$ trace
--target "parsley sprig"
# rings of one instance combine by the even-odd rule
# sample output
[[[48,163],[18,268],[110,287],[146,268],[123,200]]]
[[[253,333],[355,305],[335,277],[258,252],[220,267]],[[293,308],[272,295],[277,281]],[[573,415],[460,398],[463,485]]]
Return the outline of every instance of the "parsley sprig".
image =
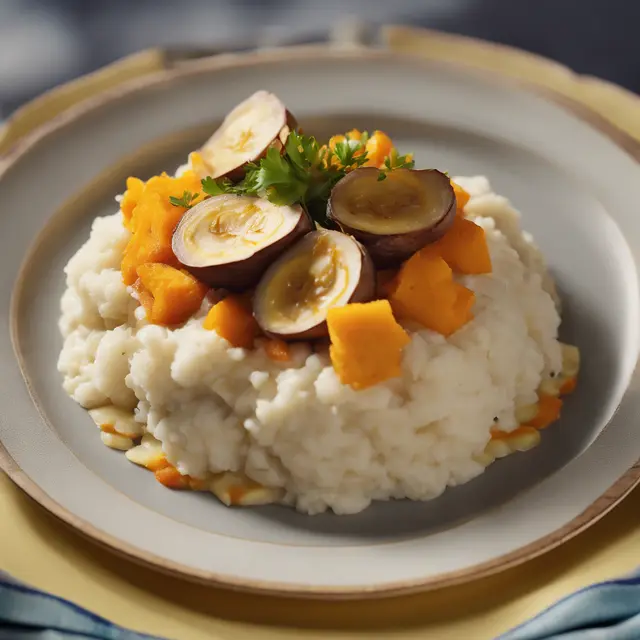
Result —
[[[384,180],[387,176],[388,172],[397,169],[412,169],[415,165],[412,154],[398,155],[397,151],[393,149],[390,154],[385,160],[384,164],[384,168],[380,170],[378,177],[378,181]]]
[[[302,204],[319,224],[326,226],[326,207],[331,191],[337,182],[350,171],[365,165],[367,161],[366,144],[369,138],[365,131],[358,140],[347,136],[332,146],[321,146],[313,136],[307,136],[293,130],[289,135],[283,151],[275,146],[268,149],[266,155],[257,162],[247,165],[245,176],[239,183],[233,183],[227,178],[215,179],[209,176],[202,180],[203,193],[211,197],[223,194],[250,195],[265,197],[277,205]],[[386,161],[380,175],[383,180],[388,171],[398,168],[413,168],[412,156],[400,156],[394,151]],[[179,206],[185,206],[181,198]]]
[[[179,207],[190,208],[195,200],[197,199],[200,194],[198,192],[194,193],[185,190],[180,198],[172,196],[168,199],[173,206]]]

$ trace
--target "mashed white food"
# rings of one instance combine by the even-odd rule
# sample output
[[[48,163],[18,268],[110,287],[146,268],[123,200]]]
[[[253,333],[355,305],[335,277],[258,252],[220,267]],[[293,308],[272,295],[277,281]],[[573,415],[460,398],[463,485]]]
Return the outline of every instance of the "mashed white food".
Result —
[[[432,499],[448,487],[467,482],[485,469],[480,459],[496,416],[504,432],[516,428],[515,408],[535,402],[542,377],[561,368],[561,350],[557,337],[560,320],[554,288],[543,259],[529,237],[520,230],[518,214],[503,197],[493,194],[486,178],[455,178],[472,195],[464,213],[485,229],[494,271],[490,275],[460,277],[462,283],[476,292],[475,318],[449,338],[408,324],[412,339],[404,351],[402,376],[360,392],[340,383],[326,353],[314,353],[309,346],[295,345],[291,363],[274,363],[261,349],[250,351],[232,347],[215,333],[201,327],[210,302],[181,328],[174,330],[147,324],[131,291],[121,281],[120,264],[129,233],[122,225],[120,213],[95,220],[89,240],[67,264],[60,328],[65,340],[59,363],[67,393],[87,409],[112,404],[129,411],[161,442],[168,460],[181,472],[197,478],[224,471],[242,472],[264,486],[280,488],[283,501],[310,515],[330,509],[342,515],[358,512],[374,501],[393,498]]]

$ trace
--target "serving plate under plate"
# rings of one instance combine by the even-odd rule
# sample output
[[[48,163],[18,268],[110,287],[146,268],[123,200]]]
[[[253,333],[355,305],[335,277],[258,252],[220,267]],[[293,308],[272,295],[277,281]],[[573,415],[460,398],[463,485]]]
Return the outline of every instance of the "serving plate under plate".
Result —
[[[455,69],[376,51],[344,53],[310,49],[293,55],[286,51],[200,61],[126,86],[66,113],[33,135],[0,165],[0,243],[3,322],[12,325],[13,348],[7,330],[0,339],[3,384],[0,390],[0,461],[9,474],[45,507],[90,536],[136,559],[197,579],[248,590],[341,597],[397,593],[449,584],[497,571],[553,547],[599,517],[637,483],[640,472],[627,470],[640,458],[640,435],[636,426],[638,383],[631,378],[638,352],[638,288],[636,272],[640,234],[635,203],[640,202],[640,169],[633,159],[609,139],[567,111],[521,88]],[[564,338],[581,346],[584,362],[579,391],[568,400],[562,420],[545,433],[541,447],[494,464],[482,477],[427,503],[396,502],[377,504],[358,516],[304,516],[280,507],[230,511],[205,495],[167,492],[149,474],[103,446],[87,414],[64,395],[55,365],[61,342],[56,325],[65,262],[87,236],[92,217],[114,211],[113,195],[121,191],[127,174],[145,176],[174,167],[205,138],[233,105],[260,87],[276,92],[290,106],[307,131],[323,136],[354,127],[387,130],[404,151],[416,151],[417,166],[435,166],[455,174],[486,174],[497,192],[507,195],[524,213],[524,226],[533,232],[550,261],[565,301]],[[609,421],[631,379],[631,385],[614,420]]]

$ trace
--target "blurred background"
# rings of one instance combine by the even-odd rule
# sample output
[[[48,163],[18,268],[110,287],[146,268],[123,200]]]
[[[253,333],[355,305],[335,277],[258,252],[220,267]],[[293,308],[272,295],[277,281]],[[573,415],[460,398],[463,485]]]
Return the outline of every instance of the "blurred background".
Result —
[[[553,58],[582,73],[594,74],[640,93],[640,0],[0,0],[0,119],[34,96],[57,84],[90,71],[136,50],[151,47],[235,49],[322,40],[361,23],[370,27],[386,23],[402,23],[479,37],[515,46]]]

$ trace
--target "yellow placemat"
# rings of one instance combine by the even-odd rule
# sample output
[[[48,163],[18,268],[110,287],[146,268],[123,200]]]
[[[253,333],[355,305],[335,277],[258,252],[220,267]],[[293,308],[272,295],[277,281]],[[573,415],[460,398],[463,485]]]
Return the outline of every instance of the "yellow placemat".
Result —
[[[437,592],[373,602],[322,603],[249,596],[196,585],[160,574],[117,557],[84,539],[41,509],[0,473],[0,567],[32,585],[70,599],[122,625],[179,640],[220,639],[261,640],[287,638],[387,638],[490,639],[579,587],[628,572],[640,562],[640,489],[636,491],[591,529],[554,551],[500,575]],[[501,47],[456,37],[402,28],[386,29],[387,46],[433,58],[467,63],[537,83],[583,103],[640,140],[640,100],[622,89],[593,79],[580,78],[549,61]],[[145,52],[50,93],[27,106],[0,133],[0,153],[7,150],[22,135],[74,103],[129,78],[158,70],[167,64],[160,51]]]
[[[374,638],[487,640],[531,616],[569,592],[596,581],[624,574],[637,565],[640,554],[640,491],[636,491],[597,524],[567,544],[524,565],[488,579],[436,592],[383,601],[330,603],[298,601],[237,594],[192,584],[160,574],[117,557],[79,536],[25,496],[6,476],[0,476],[0,567],[32,585],[70,599],[122,625],[179,640],[262,640],[300,638],[305,640]]]

